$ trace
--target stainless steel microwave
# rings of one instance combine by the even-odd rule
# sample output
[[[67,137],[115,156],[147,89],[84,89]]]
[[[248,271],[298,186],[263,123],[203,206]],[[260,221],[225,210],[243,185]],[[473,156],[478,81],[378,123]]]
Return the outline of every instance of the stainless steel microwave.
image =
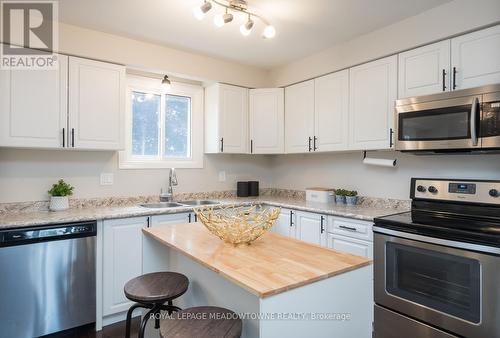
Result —
[[[485,151],[500,150],[500,84],[412,98],[397,100],[396,104],[395,149],[400,151],[423,152]]]

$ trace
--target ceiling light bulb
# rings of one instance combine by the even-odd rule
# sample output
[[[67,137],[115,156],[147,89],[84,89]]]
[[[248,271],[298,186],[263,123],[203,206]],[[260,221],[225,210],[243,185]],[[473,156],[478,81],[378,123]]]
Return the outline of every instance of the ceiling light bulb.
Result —
[[[224,26],[224,21],[223,14],[217,14],[214,18],[214,23],[217,27],[221,27]]]
[[[251,19],[250,16],[248,20],[245,24],[244,24],[240,26],[240,31],[243,36],[248,36],[251,32],[252,29],[254,25],[254,23]]]
[[[207,12],[212,8],[212,4],[210,2],[206,1],[200,6],[195,8],[193,13],[196,19],[201,20],[202,20]]]
[[[263,35],[264,38],[269,39],[274,38],[276,34],[276,29],[271,25],[267,25],[264,30]]]
[[[168,77],[169,76],[165,75],[161,82],[161,86],[160,86],[162,90],[167,91],[171,89],[171,82]]]

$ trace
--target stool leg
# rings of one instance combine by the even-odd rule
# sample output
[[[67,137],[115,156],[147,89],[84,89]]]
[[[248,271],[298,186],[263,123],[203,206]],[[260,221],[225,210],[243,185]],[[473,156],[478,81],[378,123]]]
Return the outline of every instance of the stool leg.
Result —
[[[126,331],[125,336],[126,338],[130,338],[131,322],[132,314],[134,309],[142,307],[140,304],[133,304],[129,309],[127,312],[126,321]]]
[[[168,304],[168,306],[172,307],[173,305],[173,304],[172,300],[169,300],[167,304]],[[168,312],[170,316],[173,312],[174,311],[170,310]]]
[[[151,315],[152,314],[154,314],[156,310],[154,307],[153,309],[149,310],[146,314],[142,319],[139,333],[138,337],[140,338],[144,338],[144,334],[147,322]]]
[[[155,306],[156,311],[154,315],[155,317],[155,329],[159,329],[160,327],[160,322],[161,308],[161,304],[159,304]]]

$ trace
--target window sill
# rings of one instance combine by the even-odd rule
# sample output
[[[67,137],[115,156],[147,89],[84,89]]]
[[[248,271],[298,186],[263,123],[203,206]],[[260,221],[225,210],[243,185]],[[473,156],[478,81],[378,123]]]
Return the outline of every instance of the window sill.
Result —
[[[165,169],[170,168],[203,169],[203,158],[197,159],[190,159],[184,160],[180,159],[162,160],[135,160],[128,158],[123,152],[119,152],[119,169]]]

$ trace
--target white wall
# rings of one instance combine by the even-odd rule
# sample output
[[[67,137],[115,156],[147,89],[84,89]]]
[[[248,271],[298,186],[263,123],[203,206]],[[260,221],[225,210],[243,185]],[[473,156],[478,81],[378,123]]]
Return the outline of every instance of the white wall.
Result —
[[[76,187],[74,197],[82,198],[121,196],[153,195],[159,193],[161,186],[166,187],[168,180],[168,169],[142,170],[118,170],[118,155],[112,152],[99,152],[13,149],[0,149],[0,203],[44,200],[48,199],[47,191],[59,178],[63,178]],[[205,160],[205,167],[201,169],[178,169],[177,174],[180,186],[174,188],[174,192],[194,192],[232,190],[236,190],[236,180],[260,180],[262,187],[270,187],[270,158],[265,156],[227,155],[206,155]],[[101,172],[114,173],[114,186],[100,186],[100,176]],[[226,171],[226,182],[218,182],[218,173],[222,170]]]
[[[329,48],[323,51],[272,70],[270,76],[271,83],[276,86],[284,86],[375,59],[432,42],[495,23],[500,22],[500,0],[456,0],[414,16],[346,42]]]
[[[368,152],[368,157],[383,158],[397,158],[398,162],[396,168],[376,167],[362,164],[362,152],[348,153],[313,154],[295,155],[280,155],[272,159],[272,183],[274,187],[288,189],[304,189],[308,187],[319,186],[356,190],[362,195],[374,197],[404,199],[409,199],[410,177],[477,179],[493,179],[500,180],[500,155],[439,155],[421,156],[386,151],[384,152]]]

